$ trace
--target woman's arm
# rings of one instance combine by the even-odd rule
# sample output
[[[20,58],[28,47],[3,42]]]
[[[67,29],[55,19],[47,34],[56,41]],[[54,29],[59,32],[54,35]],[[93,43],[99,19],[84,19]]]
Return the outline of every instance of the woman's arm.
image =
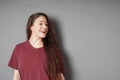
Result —
[[[20,77],[19,71],[15,69],[14,68],[13,80],[21,80]]]
[[[64,80],[65,80],[65,78],[63,74],[64,73],[60,73],[61,79]]]

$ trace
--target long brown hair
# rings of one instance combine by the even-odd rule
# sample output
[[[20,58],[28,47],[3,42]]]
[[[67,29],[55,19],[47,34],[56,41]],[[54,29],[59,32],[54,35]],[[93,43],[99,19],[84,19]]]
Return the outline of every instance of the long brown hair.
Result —
[[[48,59],[48,71],[49,69],[48,75],[50,79],[51,80],[61,80],[61,78],[58,74],[58,72],[60,69],[60,65],[59,61],[60,63],[59,59],[60,60],[58,56],[57,58],[56,51],[58,47],[58,43],[56,38],[55,31],[53,25],[52,25],[50,20],[46,14],[44,13],[35,13],[33,14],[28,18],[28,22],[26,28],[27,35],[27,39],[29,40],[32,32],[31,32],[30,28],[33,24],[36,19],[41,16],[44,16],[46,18],[48,25],[48,33],[47,33],[45,38],[43,39],[45,51],[46,51]]]

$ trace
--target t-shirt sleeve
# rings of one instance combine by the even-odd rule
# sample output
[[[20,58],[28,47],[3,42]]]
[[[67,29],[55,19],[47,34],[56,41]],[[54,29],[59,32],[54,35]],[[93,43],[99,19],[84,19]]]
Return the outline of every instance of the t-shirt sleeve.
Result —
[[[15,47],[12,54],[8,64],[8,66],[14,69],[18,69],[18,62],[17,53],[18,55],[17,47]]]
[[[63,59],[59,46],[57,49],[57,56],[59,61],[60,67],[58,71],[58,73],[64,73],[64,66]]]

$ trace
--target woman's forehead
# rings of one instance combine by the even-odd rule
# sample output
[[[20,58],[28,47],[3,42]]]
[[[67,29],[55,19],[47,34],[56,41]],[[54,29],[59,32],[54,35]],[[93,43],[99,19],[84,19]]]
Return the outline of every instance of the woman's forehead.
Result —
[[[41,16],[37,18],[36,21],[39,22],[47,22],[46,18],[43,16]]]

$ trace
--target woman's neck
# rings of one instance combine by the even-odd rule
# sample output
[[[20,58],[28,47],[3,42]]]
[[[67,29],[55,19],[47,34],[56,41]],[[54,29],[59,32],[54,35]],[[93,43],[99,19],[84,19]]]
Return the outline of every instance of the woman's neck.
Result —
[[[36,48],[39,48],[44,46],[43,43],[43,42],[42,38],[36,37],[35,36],[31,36],[29,40],[32,46]]]

